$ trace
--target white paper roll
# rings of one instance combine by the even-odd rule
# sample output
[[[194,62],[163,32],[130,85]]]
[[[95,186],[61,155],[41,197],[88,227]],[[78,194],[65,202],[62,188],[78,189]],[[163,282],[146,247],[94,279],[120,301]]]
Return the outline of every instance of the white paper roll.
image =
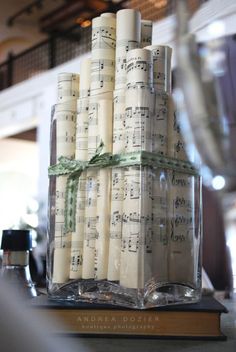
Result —
[[[73,73],[60,73],[58,76],[58,103],[70,102],[70,101],[74,99],[76,100],[79,96],[80,75]]]
[[[122,241],[121,250],[120,277],[120,284],[125,287],[130,288],[142,289],[147,282],[151,279],[152,273],[152,191],[152,176],[149,168],[135,167],[130,167],[124,170],[124,193],[123,216]]]
[[[120,264],[120,284],[125,287],[130,288],[144,288],[144,286],[151,277],[152,273],[152,174],[150,168],[136,167],[129,167],[124,170],[124,194],[122,224],[122,238]],[[152,151],[152,131],[154,107],[154,92],[149,88],[136,86],[126,90],[126,99],[125,104],[126,108],[125,121],[125,150],[128,152],[141,151]]]
[[[110,18],[108,17],[112,18],[116,18],[116,14],[114,13],[103,13],[99,16],[102,17],[107,17]]]
[[[84,230],[85,222],[85,212],[86,190],[86,172],[83,172],[80,176],[78,183],[77,199],[76,216],[76,231],[72,232],[71,241],[71,248],[70,269],[70,279],[78,279],[82,277],[83,253]]]
[[[174,104],[173,99],[170,95],[168,101],[168,134],[167,138],[168,142],[168,156],[176,158],[182,160],[188,160],[187,153],[186,155],[185,148],[185,144],[181,134],[181,131],[180,126],[177,119],[177,116]]]
[[[169,171],[169,215],[169,223],[168,228],[170,242],[169,245],[169,281],[183,283],[189,285],[195,285],[196,281],[195,272],[197,272],[195,267],[194,244],[195,233],[194,226],[194,215],[195,211],[194,206],[194,176],[178,173],[174,171]]]
[[[117,12],[116,46],[116,61],[115,84],[115,89],[124,89],[126,85],[126,55],[128,51],[139,47],[141,38],[141,15],[139,11],[130,9],[125,9]]]
[[[155,281],[159,283],[168,281],[168,243],[169,241],[167,233],[167,194],[168,190],[167,185],[167,175],[165,171],[157,169],[153,170],[152,187],[152,200],[153,198],[152,207],[152,229],[153,233],[152,254],[152,274]]]
[[[76,148],[75,157],[76,159],[86,161],[88,158],[88,124],[89,102],[89,98],[81,98],[77,100],[77,113],[76,134]]]
[[[95,95],[109,91],[112,91],[114,88],[115,66],[115,53],[116,39],[115,35],[116,27],[116,19],[112,16],[102,16],[92,19],[92,41],[91,64],[91,95]]]
[[[114,281],[118,281],[120,278],[120,267],[121,245],[122,223],[123,209],[124,187],[124,172],[123,168],[114,168],[112,171],[111,194],[110,224],[110,236],[109,247],[108,270],[108,280]]]
[[[114,98],[113,102],[114,104],[113,125],[113,154],[115,154],[120,153],[124,151],[124,140],[125,136],[124,132],[125,128],[125,90],[115,90],[114,93]]]
[[[86,183],[86,172],[83,172],[80,176],[78,183],[77,199],[76,218],[76,231],[72,233],[71,242],[71,249],[70,272],[70,279],[78,279],[82,277],[83,250],[84,229],[85,223],[85,219]],[[86,161],[88,157],[88,112],[89,98],[81,98],[77,100],[77,112],[76,135],[76,148],[75,157],[77,160],[81,160]]]
[[[123,201],[123,190],[124,170],[121,168],[116,168],[112,170],[111,194],[110,225],[110,238],[109,247],[108,270],[108,280],[114,281],[118,281],[120,277],[120,261],[121,241],[122,223]],[[124,152],[124,142],[125,120],[125,90],[121,89],[122,90],[115,90],[113,104],[114,102],[113,127],[113,154],[120,153]]]
[[[152,52],[153,58],[153,79],[154,89],[157,90],[163,90],[168,93],[172,92],[171,91],[171,56],[172,50],[170,47],[166,46],[156,45],[151,45],[153,46],[148,46],[144,48]]]
[[[130,50],[127,54],[126,63],[127,79],[126,84],[128,89],[131,86],[138,84],[141,84],[151,88],[153,87],[153,73],[152,54],[149,50],[143,49],[132,49],[134,50]]]
[[[93,170],[87,170],[86,187],[86,194],[85,213],[85,217],[84,240],[83,255],[82,278],[85,279],[93,279],[95,274],[94,270],[95,258],[95,241],[97,234],[96,228],[96,224],[97,218],[96,219],[97,211],[97,172]]]
[[[153,22],[149,20],[141,20],[141,43],[140,47],[143,48],[147,46],[152,44],[152,34]]]
[[[153,91],[145,87],[134,86],[126,91],[125,114],[125,148],[126,152],[131,152],[144,150],[152,152],[152,130],[153,122],[154,106],[154,102],[155,96]]]
[[[79,94],[80,98],[85,98],[90,96],[91,75],[91,58],[86,58],[82,60],[80,66],[80,87]]]
[[[165,92],[157,91],[156,90],[155,97],[155,109],[153,121],[152,134],[152,151],[156,153],[159,153],[165,155],[167,154],[167,128],[168,106],[168,96]]]
[[[97,182],[98,182],[97,193],[97,235],[95,243],[95,279],[99,280],[107,278],[108,254],[109,244],[109,233],[110,211],[110,202],[111,180],[111,170],[107,169],[102,169],[98,171]],[[111,100],[100,100],[98,108],[98,131],[100,139],[104,142],[104,147],[103,152],[112,152],[112,125],[113,109],[113,105]]]
[[[120,40],[135,41],[140,44],[141,34],[141,15],[139,11],[131,9],[122,9],[117,12],[117,30],[116,34],[118,45]]]
[[[52,279],[53,283],[65,283],[69,279],[70,265],[71,237],[71,233],[64,233],[64,221],[65,199],[65,193],[67,178],[66,176],[59,176],[56,180],[55,219],[55,226],[54,251],[53,270]],[[76,106],[76,100],[72,100],[65,103],[55,105],[54,118],[56,122],[56,131],[57,135],[56,144],[56,153],[57,161],[60,156],[68,157],[73,159],[75,155],[75,146]]]

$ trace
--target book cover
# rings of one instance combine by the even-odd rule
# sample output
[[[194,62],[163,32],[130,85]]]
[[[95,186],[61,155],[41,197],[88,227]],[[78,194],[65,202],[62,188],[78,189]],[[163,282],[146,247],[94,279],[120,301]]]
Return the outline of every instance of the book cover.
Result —
[[[227,309],[220,303],[212,297],[203,297],[200,303],[176,305],[154,308],[156,309],[136,310],[109,305],[83,303],[61,302],[48,300],[47,296],[40,296],[32,300],[31,306],[35,309],[39,309],[41,313],[50,315],[55,320],[63,323],[63,330],[55,326],[55,332],[62,334],[75,334],[89,336],[109,336],[134,337],[173,338],[196,339],[215,339],[222,340],[227,339],[221,330],[221,313],[227,313]]]

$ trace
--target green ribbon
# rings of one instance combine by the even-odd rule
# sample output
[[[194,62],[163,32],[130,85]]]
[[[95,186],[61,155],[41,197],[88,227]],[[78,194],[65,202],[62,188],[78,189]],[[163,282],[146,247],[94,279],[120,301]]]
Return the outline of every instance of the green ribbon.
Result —
[[[104,142],[101,142],[95,152],[94,156],[88,161],[72,160],[62,156],[58,159],[58,163],[49,167],[48,172],[48,176],[57,176],[68,175],[65,193],[65,214],[64,229],[65,233],[75,231],[76,207],[79,177],[84,170],[92,168],[117,167],[142,166],[148,166],[154,168],[170,169],[180,173],[184,173],[196,176],[197,172],[190,162],[179,160],[161,155],[156,153],[146,152],[144,151],[120,154],[102,153],[102,150],[104,146]]]

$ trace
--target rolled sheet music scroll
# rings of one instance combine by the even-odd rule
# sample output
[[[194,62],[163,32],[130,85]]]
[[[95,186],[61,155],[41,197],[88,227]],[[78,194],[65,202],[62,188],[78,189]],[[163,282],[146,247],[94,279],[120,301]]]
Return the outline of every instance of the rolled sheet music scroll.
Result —
[[[146,87],[140,87],[136,85],[126,90],[125,115],[125,151],[129,152],[138,151],[142,150],[151,152],[153,147],[152,138],[153,130],[153,124],[154,106],[155,96],[154,92],[150,89]]]
[[[74,99],[76,100],[79,96],[80,77],[78,74],[70,73],[60,73],[58,76],[58,103],[62,103],[70,101]]]
[[[169,225],[169,235],[170,239],[169,248],[169,282],[184,282],[189,285],[194,285],[196,278],[194,272],[194,254],[192,249],[194,246],[194,200],[194,187],[195,177],[191,175],[177,173],[173,170],[168,172],[169,176],[169,185],[170,189],[169,194],[169,213],[170,218]]]
[[[194,185],[195,179],[192,175],[181,174],[174,171],[168,171],[169,182],[168,203],[169,212],[168,216],[169,218],[168,231],[170,240],[169,247],[169,280],[173,282],[185,282],[191,284],[194,282],[194,260],[192,251],[194,238]],[[188,160],[185,150],[184,142],[181,133],[180,127],[178,122],[174,104],[172,98],[169,96],[168,105],[168,155],[177,159],[184,160]]]
[[[153,22],[149,20],[141,20],[141,42],[140,47],[143,48],[152,44],[152,34]]]
[[[120,276],[120,259],[121,243],[122,223],[123,201],[123,192],[124,170],[121,168],[114,168],[112,171],[111,194],[110,224],[110,238],[109,247],[108,270],[108,280],[114,281],[118,281]],[[124,146],[125,118],[125,90],[121,89],[114,91],[114,97],[113,102],[114,106],[113,119],[113,154],[118,154],[124,152]]]
[[[83,259],[82,278],[87,279],[95,277],[95,245],[97,234],[97,170],[87,170],[86,187],[85,215]],[[101,140],[100,131],[98,126],[99,122],[100,104],[100,100],[110,100],[112,103],[112,92],[107,92],[99,95],[90,97],[89,102],[88,130],[88,160],[94,155],[96,150]]]
[[[87,279],[94,278],[94,264],[95,252],[96,226],[97,204],[97,174],[96,170],[88,170],[86,174],[86,190],[85,211],[84,242],[83,253],[83,257],[82,278]],[[89,102],[88,125],[88,160],[94,155],[98,144],[99,137],[98,132],[98,103],[97,99]]]
[[[126,64],[127,72],[127,79],[126,84],[127,88],[137,84],[141,84],[150,88],[154,87],[153,86],[153,73],[152,54],[149,50],[143,49],[132,49],[134,50],[130,50],[127,54],[127,60]]]
[[[90,96],[91,75],[91,58],[85,58],[85,59],[81,61],[80,70],[80,84],[79,97],[81,98],[85,98]]]
[[[55,217],[55,247],[54,251],[53,274],[52,279],[53,283],[63,283],[67,282],[69,278],[70,266],[71,238],[71,233],[64,233],[64,221],[65,199],[65,192],[67,177],[65,176],[60,176],[56,178],[56,186]],[[57,135],[56,144],[56,152],[57,160],[61,155],[69,158],[74,159],[75,155],[75,144],[76,138],[75,134],[76,128],[76,101],[74,99],[65,103],[57,104],[55,107],[55,111],[54,118],[56,122],[56,131]]]
[[[122,239],[121,250],[120,279],[120,284],[125,287],[130,288],[143,288],[145,283],[151,278],[152,260],[152,173],[149,167],[127,167],[124,172],[124,191],[123,214]],[[129,152],[145,150],[146,151],[152,151],[151,129],[152,125],[154,110],[154,92],[150,89],[146,87],[136,85],[131,88],[126,90],[126,100],[125,104],[126,108],[125,145],[125,150]]]
[[[152,135],[152,151],[160,154],[167,155],[167,135],[168,113],[168,96],[165,92],[161,91],[156,91],[155,94],[155,111],[153,120]]]
[[[100,280],[107,278],[108,261],[109,239],[110,210],[110,200],[111,178],[111,170],[106,168],[104,169],[100,169],[97,174],[97,225],[96,224],[97,234],[95,244],[95,279]],[[103,152],[112,152],[112,128],[113,106],[112,100],[100,100],[98,108],[98,127],[99,137],[104,143],[104,147]]]
[[[91,63],[91,95],[95,95],[114,90],[115,72],[115,58],[116,36],[116,18],[109,16],[100,17],[93,18],[92,23],[92,40]]]
[[[180,126],[177,117],[177,115],[174,104],[173,99],[170,95],[168,98],[168,137],[167,135],[168,143],[168,156],[173,157],[177,159],[184,160],[188,160],[187,154],[186,154],[185,150],[185,146],[183,138],[182,138]]]
[[[141,16],[140,12],[135,10],[129,9],[124,9],[117,12],[116,42],[116,56],[115,79],[115,89],[124,89],[126,86],[126,55],[129,50],[140,47],[141,35]]]
[[[168,188],[167,173],[165,170],[155,169],[153,170],[152,191],[152,229],[153,233],[152,248],[152,274],[155,280],[160,283],[168,281],[168,248],[169,240],[167,234],[167,194]]]
[[[82,274],[83,252],[84,227],[85,219],[85,208],[86,186],[86,172],[83,172],[80,176],[78,183],[77,201],[76,218],[76,231],[72,233],[71,250],[70,279],[77,279],[81,278]],[[88,117],[89,99],[85,97],[77,100],[77,113],[76,136],[76,150],[75,157],[77,160],[81,160],[86,161],[88,158]]]
[[[153,79],[154,89],[157,90],[165,91],[166,93],[170,93],[171,91],[171,58],[172,50],[170,47],[166,46],[156,45],[151,45],[153,46],[148,46],[144,48],[152,52],[153,58]]]

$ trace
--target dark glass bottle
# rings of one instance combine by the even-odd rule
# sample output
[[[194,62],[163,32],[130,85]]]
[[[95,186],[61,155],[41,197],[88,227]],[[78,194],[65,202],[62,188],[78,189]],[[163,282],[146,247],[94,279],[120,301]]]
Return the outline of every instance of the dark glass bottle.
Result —
[[[29,230],[13,230],[3,230],[1,248],[3,252],[2,270],[1,275],[2,277],[9,285],[14,287],[14,289],[24,297],[32,298],[37,296],[36,290],[31,278],[29,267],[29,252],[32,248],[32,242],[31,235]]]

